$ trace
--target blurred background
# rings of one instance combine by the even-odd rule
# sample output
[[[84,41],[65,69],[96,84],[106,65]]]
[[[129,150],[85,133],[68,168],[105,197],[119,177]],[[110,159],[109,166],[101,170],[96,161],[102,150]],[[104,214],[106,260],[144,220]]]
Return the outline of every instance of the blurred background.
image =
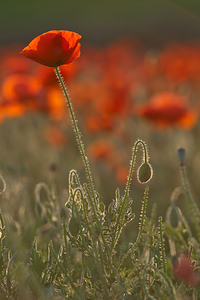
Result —
[[[182,41],[194,39],[199,39],[199,28],[200,22],[199,18],[200,10],[200,5],[198,0],[143,0],[139,1],[123,0],[104,0],[100,1],[96,0],[91,1],[87,0],[81,0],[71,1],[67,0],[31,1],[16,1],[12,0],[8,2],[4,1],[1,4],[0,18],[1,22],[0,33],[2,44],[18,43],[21,42],[27,43],[31,38],[51,29],[66,29],[79,32],[84,38],[83,43],[89,43],[101,45],[107,43],[120,36],[132,36],[144,42],[149,46],[161,46],[173,41]]]
[[[34,221],[34,190],[37,182],[46,182],[53,190],[62,208],[67,199],[68,173],[73,168],[78,170],[84,183],[85,179],[83,164],[79,155],[62,93],[59,89],[52,69],[41,66],[19,55],[20,51],[36,36],[49,30],[58,29],[75,31],[83,36],[81,57],[74,63],[61,70],[66,82],[84,138],[87,153],[91,161],[91,166],[97,188],[106,204],[111,202],[117,185],[123,193],[127,175],[132,146],[139,137],[148,144],[150,160],[155,173],[150,183],[150,210],[153,203],[157,203],[159,214],[165,215],[172,191],[180,182],[176,152],[179,147],[185,147],[187,152],[186,162],[194,195],[199,199],[200,142],[199,110],[200,90],[200,2],[196,0],[142,0],[138,1],[128,0],[100,0],[15,1],[2,1],[0,12],[0,34],[1,38],[0,61],[1,94],[0,99],[0,171],[7,184],[7,190],[1,197],[1,208],[14,222],[28,219]],[[134,200],[136,214],[138,217],[144,186],[139,184],[134,173],[131,195]],[[138,151],[136,171],[142,160],[142,151]],[[184,210],[184,200],[182,204]]]

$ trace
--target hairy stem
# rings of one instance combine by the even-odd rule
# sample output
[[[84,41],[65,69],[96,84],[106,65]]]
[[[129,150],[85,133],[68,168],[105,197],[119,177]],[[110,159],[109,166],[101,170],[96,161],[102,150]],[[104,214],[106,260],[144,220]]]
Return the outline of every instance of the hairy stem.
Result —
[[[188,200],[188,204],[190,211],[191,215],[191,219],[194,225],[197,232],[198,238],[200,241],[200,228],[199,230],[200,222],[200,212],[198,207],[192,195],[189,184],[187,176],[187,172],[186,171],[185,165],[180,165],[180,171],[182,179],[183,187]]]
[[[120,230],[121,219],[123,215],[124,209],[125,204],[127,199],[129,195],[130,186],[133,172],[135,163],[135,159],[138,145],[141,144],[142,144],[143,148],[143,158],[145,163],[148,162],[148,154],[147,149],[145,144],[142,140],[138,140],[134,145],[133,148],[130,166],[129,173],[126,185],[124,197],[123,197],[122,201],[121,209],[117,219],[113,235],[113,238],[112,243],[110,249],[111,251],[111,253],[114,248],[117,242],[119,236]]]
[[[95,190],[91,173],[87,156],[86,157],[84,146],[81,137],[80,131],[77,124],[70,99],[69,98],[66,88],[61,75],[58,67],[55,68],[56,74],[64,92],[64,94],[66,98],[68,106],[72,121],[73,126],[77,141],[80,153],[83,159],[84,164],[87,177],[89,181],[89,184],[90,188],[93,198],[93,200],[95,204],[95,208],[97,209],[96,204],[96,199]]]
[[[92,195],[92,198],[90,202],[93,211],[97,224],[98,228],[100,232],[107,255],[109,263],[111,264],[111,260],[108,251],[108,246],[104,236],[102,230],[98,217],[98,210],[96,198],[96,194],[90,169],[88,159],[85,153],[84,145],[81,138],[81,134],[77,124],[70,100],[63,80],[58,67],[56,67],[55,70],[56,74],[61,85],[67,102],[72,121],[73,126],[77,141],[80,153],[83,159],[84,164],[86,173],[89,183],[90,191]],[[90,193],[87,194],[90,196]]]
[[[166,274],[166,265],[165,250],[164,242],[163,233],[163,228],[162,217],[160,216],[158,220],[159,231],[160,239],[160,252],[162,267],[163,270]]]

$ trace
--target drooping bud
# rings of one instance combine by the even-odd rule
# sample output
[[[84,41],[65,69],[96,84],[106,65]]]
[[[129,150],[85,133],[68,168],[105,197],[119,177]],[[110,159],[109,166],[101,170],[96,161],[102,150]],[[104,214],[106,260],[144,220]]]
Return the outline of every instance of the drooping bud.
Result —
[[[149,163],[145,162],[138,168],[137,174],[137,178],[139,182],[143,184],[146,183],[151,180],[151,179],[153,175],[153,171],[152,167]]]
[[[80,225],[77,217],[73,215],[72,216],[70,220],[68,225],[69,227],[69,231],[73,237],[76,237],[78,234],[80,230]]]
[[[177,208],[173,203],[169,208],[167,212],[167,218],[170,224],[173,228],[177,228],[180,221],[178,212]]]

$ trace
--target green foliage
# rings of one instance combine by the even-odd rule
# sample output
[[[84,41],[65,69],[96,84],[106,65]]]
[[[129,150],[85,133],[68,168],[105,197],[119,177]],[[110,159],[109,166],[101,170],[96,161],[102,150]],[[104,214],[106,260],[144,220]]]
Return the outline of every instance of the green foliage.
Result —
[[[141,202],[141,210],[138,227],[138,233],[136,239],[132,242],[121,239],[127,225],[134,226],[134,202],[129,195],[130,183],[123,196],[117,188],[115,196],[107,208],[102,202],[98,193],[94,191],[95,199],[87,183],[81,184],[77,171],[72,170],[69,175],[69,181],[68,198],[64,208],[60,207],[54,194],[46,184],[42,183],[38,184],[35,189],[35,216],[39,221],[37,227],[38,236],[36,235],[30,250],[21,248],[15,254],[8,246],[8,233],[1,214],[0,219],[0,299],[7,299],[107,299],[182,299],[186,296],[193,299],[200,299],[200,289],[198,285],[193,286],[189,283],[183,282],[174,276],[172,259],[180,254],[188,252],[193,262],[194,269],[198,270],[200,257],[199,240],[199,229],[196,225],[199,221],[199,211],[194,211],[195,203],[190,193],[187,177],[184,178],[182,186],[175,189],[171,198],[171,204],[166,214],[166,220],[163,224],[161,216],[156,223],[156,207],[153,206],[149,218],[146,213],[149,193],[149,186],[145,187],[144,196]],[[190,212],[194,214],[189,222],[184,216],[176,202],[182,193],[186,195],[186,204],[191,208]],[[47,238],[41,239],[41,230],[45,225]],[[129,184],[133,172],[130,172],[128,180]],[[137,151],[133,151],[133,160]],[[134,161],[130,167],[133,171]],[[139,143],[134,144],[135,150]],[[184,168],[184,177],[186,172]],[[42,189],[44,193],[42,198]]]

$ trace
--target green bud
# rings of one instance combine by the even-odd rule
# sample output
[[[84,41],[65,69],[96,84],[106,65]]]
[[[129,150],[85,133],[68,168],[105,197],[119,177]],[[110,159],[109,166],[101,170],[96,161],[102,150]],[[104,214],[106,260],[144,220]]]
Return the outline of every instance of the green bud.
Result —
[[[60,211],[60,216],[62,220],[63,218],[66,219],[67,217],[67,211],[63,206]]]
[[[147,183],[151,179],[153,174],[153,170],[150,164],[146,162],[142,164],[138,169],[137,174],[137,178],[139,182],[143,184],[143,183]]]
[[[70,220],[68,225],[69,227],[69,231],[73,237],[76,237],[78,234],[80,230],[80,225],[78,221],[78,218],[72,215],[71,219]]]
[[[179,217],[177,209],[175,205],[172,205],[171,208],[169,216],[169,220],[171,225],[173,228],[177,228],[180,220],[179,221]]]

